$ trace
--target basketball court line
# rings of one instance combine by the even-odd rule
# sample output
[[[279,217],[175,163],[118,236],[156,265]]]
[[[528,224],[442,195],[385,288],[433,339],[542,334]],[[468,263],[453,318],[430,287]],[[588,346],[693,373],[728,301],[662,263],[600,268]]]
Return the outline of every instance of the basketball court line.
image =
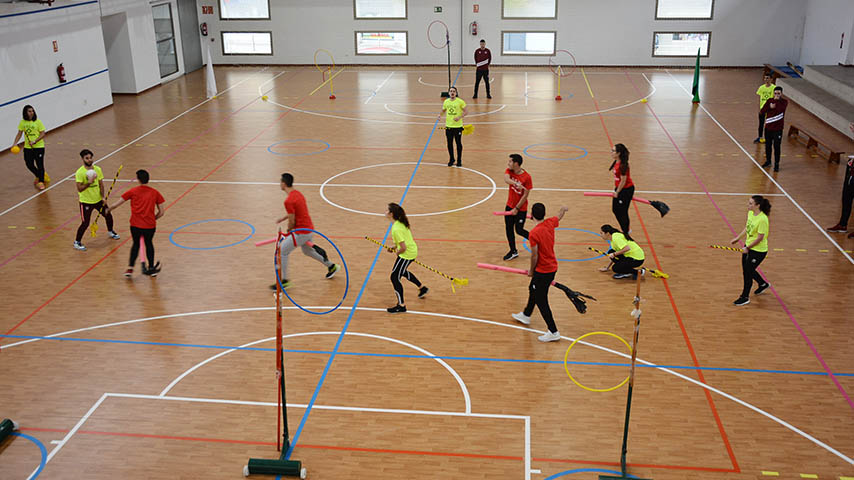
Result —
[[[392,71],[371,93],[371,95],[364,103],[364,104],[368,104],[374,97],[376,97],[379,91],[391,78],[394,74],[396,72]]]
[[[636,362],[652,367],[656,367],[654,371],[659,371],[669,374],[701,388],[709,392],[714,393],[742,406],[793,432],[821,448],[835,455],[850,465],[854,466],[854,459],[846,456],[832,447],[800,429],[779,418],[739,398],[725,392],[717,388],[673,370],[638,357]],[[52,338],[63,335],[117,326],[129,325],[143,322],[173,318],[178,318],[223,313],[233,313],[257,311],[275,311],[275,307],[250,307],[179,313],[142,318],[71,330],[46,336]],[[544,331],[518,325],[458,315],[422,311],[410,310],[410,314],[453,319],[518,330],[543,335]],[[631,358],[630,354],[581,340],[577,343],[627,359]],[[340,308],[345,309],[384,312],[383,308],[363,307],[345,307]],[[4,346],[5,348],[38,341],[40,339],[28,339]],[[332,308],[328,306],[311,306],[312,309]],[[575,341],[573,337],[561,336],[564,340]],[[287,310],[298,310],[294,307],[283,307]]]

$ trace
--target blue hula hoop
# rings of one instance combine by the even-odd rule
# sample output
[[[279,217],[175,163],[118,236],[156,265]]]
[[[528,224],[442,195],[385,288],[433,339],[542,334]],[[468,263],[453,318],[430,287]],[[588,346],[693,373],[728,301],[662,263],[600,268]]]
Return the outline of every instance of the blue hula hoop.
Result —
[[[331,313],[338,309],[346,298],[349,288],[349,272],[347,264],[340,250],[334,242],[321,232],[312,229],[304,228],[296,228],[290,232],[312,232],[318,234],[331,244],[338,254],[343,264],[345,271],[345,290],[341,300],[332,308],[328,310],[320,312],[309,310],[300,305],[290,297],[283,285],[279,273],[278,263],[279,259],[274,252],[274,269],[277,281],[281,289],[292,303],[301,310],[310,314],[321,315]],[[282,240],[280,236],[276,241],[278,242]]]

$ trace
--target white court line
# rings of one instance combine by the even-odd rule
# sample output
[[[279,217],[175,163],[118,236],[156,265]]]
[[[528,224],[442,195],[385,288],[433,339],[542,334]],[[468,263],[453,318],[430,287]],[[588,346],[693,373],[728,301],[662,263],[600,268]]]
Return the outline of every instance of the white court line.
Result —
[[[415,415],[486,418],[517,420],[523,420],[525,428],[524,452],[524,462],[525,480],[530,480],[531,468],[530,416],[518,415],[498,414],[419,410],[374,408],[341,406],[314,405],[313,409],[323,410]],[[82,426],[100,405],[108,397],[154,400],[181,401],[188,402],[222,404],[256,406],[279,407],[276,402],[260,402],[192,397],[162,396],[120,393],[104,393],[101,397],[77,423],[54,449],[49,453],[45,466]],[[307,408],[306,404],[295,404],[287,403],[286,406],[292,408]],[[27,478],[30,480],[36,472],[38,468]]]
[[[854,459],[848,457],[837,450],[787,422],[736,397],[711,386],[670,369],[659,366],[652,362],[637,357],[636,361],[655,368],[655,370],[668,373],[730,400],[751,410],[788,429],[838,457],[849,464],[854,465]],[[144,318],[82,328],[45,336],[47,338],[57,337],[73,333],[154,320],[193,316],[215,313],[224,313],[258,311],[273,311],[277,307],[250,307],[248,308],[226,309],[197,312],[189,312]],[[463,316],[410,310],[410,314],[454,319],[468,321],[539,334],[546,333],[543,331],[517,325]],[[577,342],[630,360],[632,355],[584,341]],[[42,340],[42,338],[26,340],[3,346],[5,348]],[[357,310],[383,312],[384,308],[358,307]],[[328,309],[332,306],[306,306],[311,309]],[[284,307],[285,310],[296,310],[297,306]],[[565,340],[575,341],[573,337],[561,336]],[[341,306],[340,310],[349,310],[353,308]],[[171,398],[169,397],[158,397],[150,396],[154,398]]]
[[[268,93],[273,90],[274,87],[272,87],[268,90],[267,91],[262,93],[262,87],[268,83],[272,82],[277,78],[286,73],[288,72],[286,71],[282,71],[278,73],[278,74],[259,85],[258,88],[259,96],[263,96],[265,94],[263,93]]]
[[[847,258],[850,263],[854,264],[854,259],[846,253],[844,249],[815,221],[775,179],[772,175],[767,172],[746,150],[710,112],[700,103],[699,106],[709,117],[752,162],[792,203],[837,249],[841,254]],[[687,89],[671,74],[669,70],[665,70],[667,73],[681,89],[690,95]]]
[[[397,111],[390,108],[388,103],[385,103],[384,106],[385,110],[391,113],[403,116],[417,118],[435,118],[437,115],[430,115],[414,114],[402,112]],[[490,106],[496,105],[500,105],[500,107],[496,109],[485,112],[475,113],[470,114],[465,116],[470,117],[484,116],[492,114],[497,113],[501,111],[506,108],[507,104],[490,104]]]
[[[528,92],[529,88],[528,79],[528,73],[526,70],[525,75],[525,95],[524,93],[525,99],[525,106],[528,106]]]
[[[149,131],[102,157],[93,163],[97,164],[130,146],[154,132],[171,123],[183,116],[189,113],[212,100],[212,98],[209,98],[196,105]],[[53,184],[49,187],[33,195],[0,213],[0,217],[11,211],[37,197],[56,187],[67,180],[73,178],[73,175],[70,175]],[[249,80],[251,76],[222,91],[218,96],[232,89]],[[265,67],[257,73],[262,73],[270,67]]]
[[[368,104],[378,93],[378,92],[386,83],[392,76],[392,75],[396,72],[392,71],[385,80],[376,87],[374,91],[371,92],[371,96],[364,102],[364,104]]]

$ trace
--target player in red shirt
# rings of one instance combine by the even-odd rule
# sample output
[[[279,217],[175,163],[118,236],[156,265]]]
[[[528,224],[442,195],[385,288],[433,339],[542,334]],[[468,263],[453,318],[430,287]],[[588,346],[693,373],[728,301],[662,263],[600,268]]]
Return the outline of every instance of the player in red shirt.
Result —
[[[507,261],[518,257],[515,240],[514,227],[516,232],[527,240],[529,233],[523,228],[527,215],[527,200],[532,187],[532,182],[530,174],[521,168],[523,161],[522,155],[516,154],[510,154],[503,180],[509,185],[508,197],[505,210],[511,213],[505,217],[505,229],[510,251],[502,258]]]
[[[309,214],[304,195],[293,188],[294,176],[289,173],[282,173],[280,183],[281,190],[287,194],[284,204],[286,215],[276,220],[277,224],[288,221],[287,232],[289,233],[280,239],[281,245],[282,287],[286,288],[290,286],[287,276],[288,258],[289,254],[299,246],[304,254],[324,264],[327,268],[326,278],[331,279],[340,268],[338,265],[329,261],[325,251],[319,247],[313,245],[310,241],[313,236],[313,232],[299,229],[315,229]],[[272,284],[270,288],[276,291],[276,285]]]
[[[613,195],[612,206],[612,210],[618,222],[623,233],[629,233],[630,225],[628,211],[631,204],[635,187],[630,175],[629,160],[629,151],[622,143],[618,143],[611,149],[611,153],[613,161],[609,169],[614,171],[615,189]]]
[[[144,239],[148,264],[142,261],[142,273],[154,277],[159,273],[161,268],[159,262],[155,263],[155,254],[153,239],[156,229],[156,220],[163,216],[164,212],[162,205],[165,201],[159,191],[148,186],[150,177],[148,171],[140,169],[136,173],[137,181],[141,184],[123,193],[120,200],[106,210],[105,215],[129,200],[131,204],[130,228],[133,241],[131,249],[128,269],[123,273],[127,277],[132,277],[133,270],[140,248],[140,240]]]
[[[537,225],[530,231],[528,239],[531,249],[531,265],[527,275],[532,278],[529,285],[529,296],[527,304],[522,312],[513,314],[512,318],[525,325],[530,324],[530,318],[536,305],[548,327],[548,332],[537,339],[542,342],[559,341],[561,337],[554,321],[548,301],[548,291],[554,279],[558,266],[554,251],[555,229],[568,209],[563,205],[555,217],[545,218],[545,206],[541,203],[535,203],[531,210],[533,218],[537,221]]]

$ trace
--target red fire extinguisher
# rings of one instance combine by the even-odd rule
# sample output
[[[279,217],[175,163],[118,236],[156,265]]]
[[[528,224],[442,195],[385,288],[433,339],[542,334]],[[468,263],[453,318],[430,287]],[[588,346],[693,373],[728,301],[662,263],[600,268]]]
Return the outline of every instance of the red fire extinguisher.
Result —
[[[471,22],[470,27],[470,34],[473,35],[477,35],[478,26],[477,22]]]
[[[58,64],[60,65],[56,68],[57,76],[58,74],[59,83],[66,83],[65,70],[63,64]]]

